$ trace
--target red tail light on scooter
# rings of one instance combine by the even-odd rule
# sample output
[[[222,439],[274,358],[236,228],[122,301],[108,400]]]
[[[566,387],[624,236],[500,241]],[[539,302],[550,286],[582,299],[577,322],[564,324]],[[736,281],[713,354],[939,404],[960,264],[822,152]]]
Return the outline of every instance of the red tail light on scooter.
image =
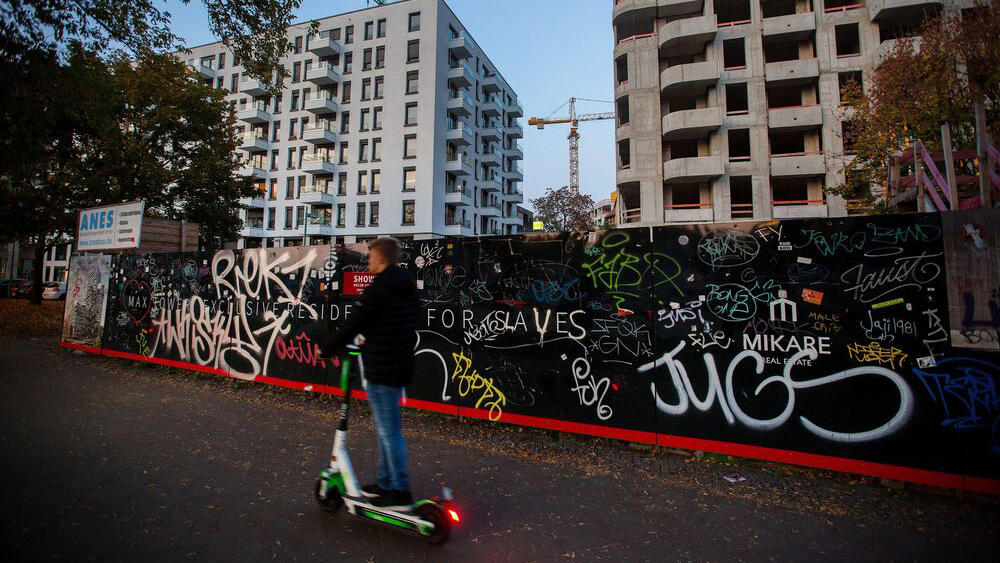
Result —
[[[452,509],[448,509],[448,513],[451,519],[455,522],[460,522],[460,518],[458,513],[454,510]]]

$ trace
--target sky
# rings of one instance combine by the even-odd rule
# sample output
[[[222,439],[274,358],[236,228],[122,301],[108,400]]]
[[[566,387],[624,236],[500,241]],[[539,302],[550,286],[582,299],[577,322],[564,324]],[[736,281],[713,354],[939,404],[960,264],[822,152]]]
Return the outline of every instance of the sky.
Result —
[[[542,195],[546,188],[568,185],[568,125],[547,126],[543,131],[527,125],[528,117],[547,115],[572,97],[613,101],[612,35],[611,0],[445,0],[516,93],[526,114],[521,120],[525,135],[522,139],[525,205],[529,207],[529,199]],[[592,196],[595,202],[608,197],[615,184],[614,121],[607,120],[580,123],[580,169],[581,191]],[[186,5],[177,0],[166,0],[167,10],[171,13],[173,31],[191,47],[218,40],[208,30],[208,14],[199,0]],[[365,8],[367,0],[303,0],[294,21],[304,21]],[[578,102],[577,113],[613,112],[611,103]],[[556,116],[569,115],[564,107]]]

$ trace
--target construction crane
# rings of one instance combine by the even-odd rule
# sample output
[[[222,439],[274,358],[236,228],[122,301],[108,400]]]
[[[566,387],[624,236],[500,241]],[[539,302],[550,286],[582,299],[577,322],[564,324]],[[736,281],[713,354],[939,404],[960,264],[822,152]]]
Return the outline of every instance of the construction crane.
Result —
[[[528,125],[536,126],[540,131],[546,125],[570,123],[570,131],[568,135],[569,143],[569,186],[575,192],[579,192],[579,141],[580,135],[578,131],[579,122],[584,121],[606,120],[615,118],[615,112],[595,113],[576,115],[576,100],[604,103],[614,103],[609,101],[572,97],[543,118],[529,117]],[[553,115],[567,105],[569,109],[569,117],[552,118]]]

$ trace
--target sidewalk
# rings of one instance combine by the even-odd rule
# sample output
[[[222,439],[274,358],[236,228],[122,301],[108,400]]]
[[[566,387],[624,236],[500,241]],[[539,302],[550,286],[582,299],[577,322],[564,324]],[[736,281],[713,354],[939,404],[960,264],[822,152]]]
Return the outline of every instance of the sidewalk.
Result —
[[[176,374],[117,361],[76,356],[57,348],[53,340],[4,340],[0,345],[1,412],[0,447],[5,476],[0,489],[7,507],[0,537],[13,558],[192,560],[344,559],[353,561],[448,560],[477,561],[552,561],[566,559],[653,560],[998,560],[1000,500],[977,497],[957,500],[953,492],[892,491],[859,478],[752,463],[736,467],[646,452],[603,441],[552,438],[544,433],[456,421],[427,414],[407,413],[404,424],[410,441],[412,479],[417,492],[437,494],[442,478],[454,489],[464,520],[445,547],[431,547],[415,536],[317,508],[311,494],[316,473],[326,464],[332,440],[334,399]],[[371,419],[361,414],[352,428],[352,459],[361,478],[375,474]],[[731,485],[722,478],[738,471],[749,480]]]

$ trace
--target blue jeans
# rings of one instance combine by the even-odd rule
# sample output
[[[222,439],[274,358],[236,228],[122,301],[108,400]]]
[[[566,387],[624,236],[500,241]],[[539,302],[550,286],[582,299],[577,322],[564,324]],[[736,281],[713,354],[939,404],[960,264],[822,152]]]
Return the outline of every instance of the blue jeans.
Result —
[[[408,460],[407,446],[402,433],[402,426],[400,402],[404,388],[387,386],[368,382],[367,387],[368,399],[376,425],[379,457],[379,466],[377,483],[381,488],[405,491],[409,491]]]

